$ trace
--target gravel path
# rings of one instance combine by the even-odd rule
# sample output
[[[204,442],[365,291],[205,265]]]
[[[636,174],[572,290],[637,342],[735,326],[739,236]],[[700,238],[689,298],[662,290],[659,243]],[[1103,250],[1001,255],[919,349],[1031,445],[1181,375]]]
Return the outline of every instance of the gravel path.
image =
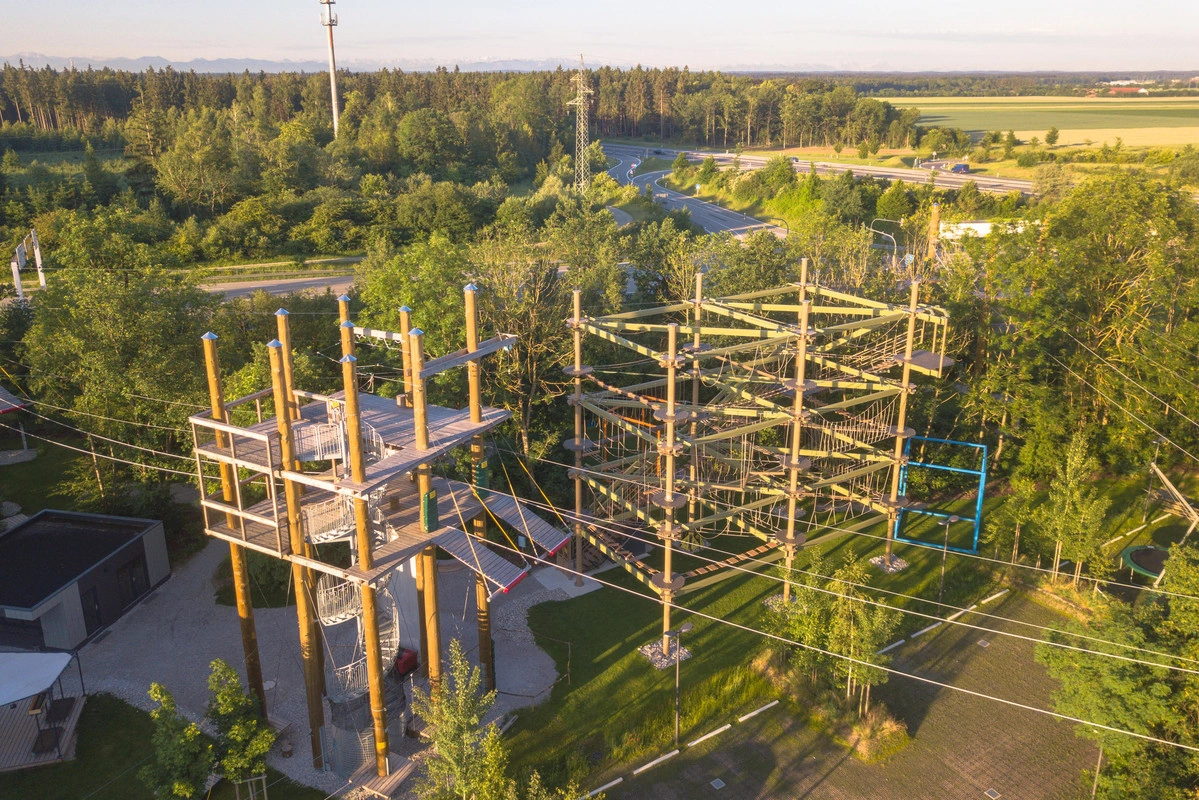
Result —
[[[147,598],[81,651],[80,656],[89,693],[108,692],[146,711],[153,706],[147,694],[151,682],[161,683],[171,691],[183,715],[200,721],[208,701],[206,681],[212,659],[223,658],[244,676],[244,664],[236,609],[215,604],[213,574],[229,550],[226,543],[214,540]],[[265,682],[275,687],[267,691],[270,718],[292,726],[286,734],[294,746],[294,756],[285,759],[273,751],[267,762],[294,780],[332,794],[345,786],[339,777],[312,769],[295,608],[254,610]],[[535,645],[527,626],[527,609],[542,602],[568,599],[570,593],[560,588],[546,589],[533,574],[507,594],[496,597],[492,605],[498,689],[502,692],[494,708],[497,716],[544,699],[558,677],[552,659]],[[473,660],[478,657],[473,573],[457,564],[444,563],[439,575],[443,647],[457,637]]]

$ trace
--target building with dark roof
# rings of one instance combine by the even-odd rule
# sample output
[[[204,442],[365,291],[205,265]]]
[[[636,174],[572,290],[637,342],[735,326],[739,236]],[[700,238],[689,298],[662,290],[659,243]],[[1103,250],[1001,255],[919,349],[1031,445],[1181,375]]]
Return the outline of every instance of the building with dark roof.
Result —
[[[72,649],[120,617],[130,607],[169,576],[170,569],[161,521],[50,510],[45,510],[0,536],[0,642],[33,648]]]

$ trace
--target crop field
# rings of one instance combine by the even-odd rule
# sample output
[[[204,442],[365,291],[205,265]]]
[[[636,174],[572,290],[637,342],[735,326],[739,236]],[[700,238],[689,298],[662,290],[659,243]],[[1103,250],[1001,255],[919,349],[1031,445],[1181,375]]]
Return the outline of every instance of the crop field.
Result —
[[[971,132],[1014,130],[1021,139],[1041,136],[1051,127],[1059,128],[1061,135],[1059,146],[1101,145],[1121,137],[1126,145],[1137,146],[1199,144],[1199,97],[1076,98],[1072,97],[951,97],[947,98],[893,98],[888,101],[897,106],[916,106],[921,110],[920,125],[958,127]]]

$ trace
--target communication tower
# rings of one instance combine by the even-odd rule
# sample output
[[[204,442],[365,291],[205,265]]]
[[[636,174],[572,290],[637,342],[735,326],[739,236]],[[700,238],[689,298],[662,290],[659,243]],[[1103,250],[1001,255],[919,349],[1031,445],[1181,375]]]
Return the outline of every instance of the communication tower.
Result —
[[[331,8],[337,0],[318,0],[323,7],[321,15],[321,22],[327,31],[332,110],[332,121],[334,137],[337,136],[339,124],[339,102],[336,78],[336,68],[334,46],[333,28],[338,25],[338,18]]]

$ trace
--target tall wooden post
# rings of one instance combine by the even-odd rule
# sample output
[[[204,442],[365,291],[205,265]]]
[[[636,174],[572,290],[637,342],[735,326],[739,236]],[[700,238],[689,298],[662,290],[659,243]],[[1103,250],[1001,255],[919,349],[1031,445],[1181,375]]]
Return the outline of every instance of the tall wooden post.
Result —
[[[485,579],[481,573],[476,573],[476,597],[479,655],[486,691],[492,691],[496,688],[494,654],[490,608],[490,595]],[[479,340],[477,317],[477,287],[471,283],[464,287],[466,319],[466,345],[468,352],[478,351]],[[469,402],[471,421],[476,424],[482,423],[481,377],[481,364],[477,361],[470,361],[468,366]],[[483,436],[477,435],[472,438],[471,447],[472,481],[481,500],[486,487],[483,483],[483,472],[486,468]],[[487,522],[485,513],[480,513],[472,520],[473,534],[481,539],[485,539]]]
[[[293,422],[299,419],[299,412],[297,400],[294,393],[294,364],[289,322],[289,314],[285,309],[281,308],[275,312],[277,323],[277,337],[282,345],[284,374],[288,400],[286,411],[289,420]]]
[[[928,233],[928,249],[927,260],[931,262],[935,260],[937,249],[939,243],[940,211],[939,203],[932,203],[930,222]]]
[[[314,641],[313,633],[317,625],[311,592],[311,578],[300,564],[292,562],[293,582],[296,588],[296,604],[299,627],[300,647],[305,686],[314,769],[323,769],[321,734],[324,722],[324,712],[322,704],[323,667],[321,663],[318,641]],[[295,463],[295,449],[292,429],[286,417],[287,394],[282,343],[276,339],[268,344],[282,465],[286,466]],[[298,484],[289,479],[283,479],[290,546],[292,554],[307,554],[302,527],[301,502]]]
[[[422,552],[420,559],[419,581],[423,589],[423,612],[425,628],[425,659],[431,692],[439,690],[441,681],[440,638],[436,545],[429,545]],[[423,333],[420,329],[413,329],[408,335],[411,357],[415,443],[417,450],[428,450],[429,444],[426,385],[421,373],[424,364]],[[421,510],[422,530],[431,534],[437,526],[429,511],[435,512],[437,499],[433,491],[429,463],[422,463],[417,468],[419,502]]]
[[[230,554],[233,581],[239,620],[248,685],[257,699],[263,720],[267,717],[267,706],[253,609],[250,591],[245,550],[240,544],[230,541]],[[216,334],[209,332],[202,337],[213,420],[229,424],[228,414],[225,407],[221,379]],[[234,467],[222,461],[219,465],[223,501],[231,505],[235,503]],[[219,429],[216,433],[216,446],[221,449],[228,447],[228,435]],[[226,514],[227,523],[232,531],[238,527],[235,515]],[[202,484],[201,493],[207,492]]]
[[[671,610],[674,592],[682,586],[681,578],[676,579],[672,571],[673,542],[677,534],[674,517],[675,510],[686,498],[676,498],[674,490],[676,450],[675,437],[678,356],[677,351],[678,323],[671,323],[667,325],[668,335],[667,358],[665,364],[667,372],[667,398],[665,412],[661,417],[665,423],[665,440],[662,448],[665,458],[662,492],[658,504],[665,510],[661,531],[664,550],[664,562],[660,586],[663,604],[663,624],[662,651],[664,656],[669,656],[669,637]]]
[[[350,316],[350,297],[344,293],[337,298],[339,310],[339,324],[342,324],[349,320]]]
[[[412,381],[410,347],[407,332],[411,330],[411,309],[406,305],[399,308],[399,329],[401,333],[402,383],[402,394],[397,396],[397,401],[403,398],[401,405],[411,407],[411,401]]]
[[[362,604],[364,643],[371,712],[373,718],[377,774],[382,777],[389,774],[389,744],[388,739],[376,591],[370,584],[361,584],[360,589]],[[341,359],[345,397],[345,419],[349,450],[348,460],[351,479],[360,485],[366,481],[366,466],[363,446],[353,338],[353,323],[347,319],[340,326],[343,355]],[[366,497],[355,496],[353,502],[356,532],[358,566],[365,571],[373,569],[373,539],[368,505]]]
[[[572,318],[574,361],[573,373],[574,379],[573,407],[574,413],[574,458],[575,472],[574,477],[576,522],[574,526],[575,530],[575,585],[579,587],[583,586],[583,559],[584,543],[582,519],[583,509],[583,475],[582,470],[585,433],[583,418],[582,393],[583,368],[582,361],[582,337],[581,290],[575,288],[572,293]]]
[[[901,390],[899,398],[891,483],[889,519],[886,544],[885,561],[890,567],[892,557],[893,539],[897,532],[898,520],[900,471],[903,454],[904,441],[908,435],[906,429],[906,418],[909,394],[912,388],[910,382],[919,291],[919,283],[913,279],[910,289],[910,302],[908,314],[908,324],[903,363]]]
[[[695,278],[695,295],[692,316],[693,323],[691,404],[693,411],[699,411],[701,379],[701,334],[700,330],[702,315],[703,287],[703,272],[697,272]],[[693,446],[688,459],[689,476],[691,483],[688,493],[688,507],[687,522],[690,527],[698,517],[699,474],[700,448]],[[690,426],[689,433],[692,440],[696,439],[698,432],[698,416],[693,414]]]
[[[796,531],[798,493],[798,477],[801,470],[806,468],[806,462],[802,462],[800,455],[804,414],[803,403],[805,383],[810,307],[810,301],[802,298],[799,319],[801,334],[799,338],[795,371],[792,431],[789,458],[786,464],[789,472],[787,527],[783,543],[785,551],[785,578],[783,588],[783,600],[788,603],[791,593],[791,572],[796,551],[805,541],[805,535]]]

